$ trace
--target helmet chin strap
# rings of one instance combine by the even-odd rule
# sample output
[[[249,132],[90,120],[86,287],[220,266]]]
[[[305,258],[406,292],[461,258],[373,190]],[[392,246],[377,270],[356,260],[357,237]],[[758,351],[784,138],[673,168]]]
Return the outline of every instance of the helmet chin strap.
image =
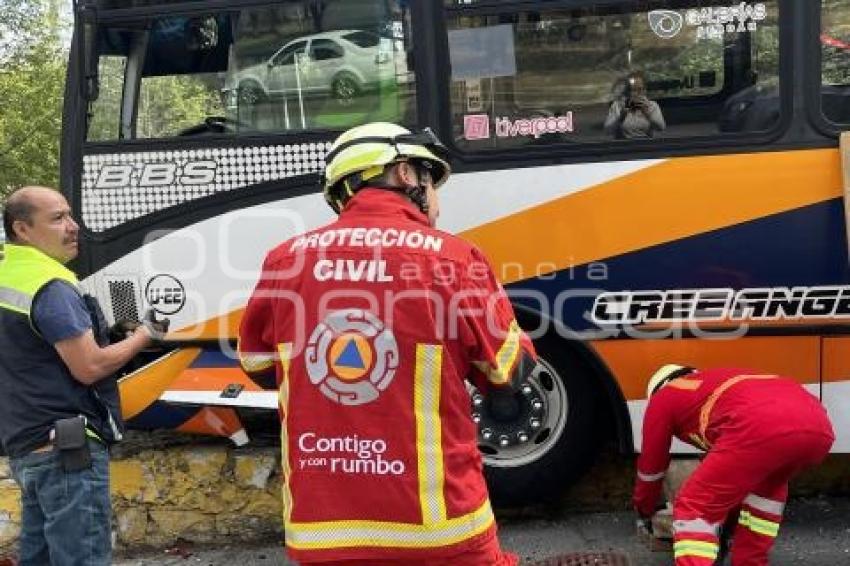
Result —
[[[427,215],[429,211],[429,205],[427,196],[428,186],[426,179],[430,179],[430,169],[426,172],[422,167],[424,165],[413,165],[416,177],[416,184],[406,189],[405,194],[416,204],[423,214]]]
[[[429,204],[427,198],[427,185],[420,180],[417,185],[407,188],[404,192],[411,200],[420,209],[423,214],[427,215],[429,211]]]

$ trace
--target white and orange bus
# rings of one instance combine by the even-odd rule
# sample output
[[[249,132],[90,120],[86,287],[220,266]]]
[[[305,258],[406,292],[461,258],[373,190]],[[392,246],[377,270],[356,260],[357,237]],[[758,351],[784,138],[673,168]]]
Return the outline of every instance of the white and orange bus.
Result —
[[[64,115],[61,179],[85,234],[77,267],[112,319],[136,318],[149,307],[173,319],[168,343],[122,380],[124,410],[131,426],[212,432],[246,442],[246,414],[276,409],[274,386],[249,381],[230,355],[240,316],[266,251],[284,239],[333,219],[316,183],[330,142],[347,127],[378,120],[434,129],[451,151],[454,174],[443,190],[440,227],[473,241],[485,251],[515,302],[522,324],[533,334],[543,363],[518,402],[515,420],[497,421],[470,391],[495,502],[507,504],[544,499],[583,471],[604,441],[614,438],[625,453],[639,448],[646,379],[661,363],[746,366],[796,377],[821,398],[835,419],[838,452],[850,449],[850,282],[839,136],[850,120],[850,0],[650,0],[642,2],[619,0],[78,0]],[[633,85],[626,79],[639,75],[665,126],[640,132],[641,119],[627,128],[616,122],[635,110]]]

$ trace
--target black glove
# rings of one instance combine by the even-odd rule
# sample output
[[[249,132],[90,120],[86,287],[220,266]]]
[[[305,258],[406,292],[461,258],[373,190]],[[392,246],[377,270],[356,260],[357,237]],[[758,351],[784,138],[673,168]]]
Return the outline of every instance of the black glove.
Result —
[[[153,309],[149,309],[145,314],[141,323],[148,331],[154,341],[159,341],[163,340],[168,331],[170,323],[170,319],[166,317],[159,319],[157,319],[155,311]]]
[[[142,323],[142,322],[125,319],[123,319],[118,321],[108,329],[109,341],[113,344],[119,342],[129,337],[134,332],[135,332]]]

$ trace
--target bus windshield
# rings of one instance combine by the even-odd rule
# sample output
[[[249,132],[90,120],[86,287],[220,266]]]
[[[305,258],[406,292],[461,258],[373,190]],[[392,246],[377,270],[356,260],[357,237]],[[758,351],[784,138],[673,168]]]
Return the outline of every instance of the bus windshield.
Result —
[[[122,20],[103,19],[98,30],[98,66],[100,93],[93,105],[86,139],[91,142],[136,139],[154,139],[211,134],[288,132],[311,129],[341,129],[373,119],[407,123],[415,121],[415,84],[409,54],[412,48],[409,17],[398,1],[366,0],[307,3],[294,0],[259,6],[198,13],[174,13]]]

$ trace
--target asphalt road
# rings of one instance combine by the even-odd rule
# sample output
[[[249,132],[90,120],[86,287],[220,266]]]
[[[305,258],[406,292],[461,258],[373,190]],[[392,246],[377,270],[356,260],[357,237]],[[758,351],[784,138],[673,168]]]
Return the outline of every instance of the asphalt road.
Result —
[[[671,556],[663,552],[652,552],[635,537],[634,515],[626,512],[610,513],[573,514],[557,519],[548,519],[538,514],[505,518],[500,521],[500,536],[503,546],[518,553],[526,564],[560,554],[588,551],[619,552],[629,557],[633,566],[651,566],[672,564]],[[797,499],[789,504],[784,524],[770,562],[772,566],[798,565],[831,566],[850,563],[850,499]],[[260,546],[244,547],[198,548],[190,546],[160,551],[138,557],[126,557],[116,562],[118,566],[191,565],[218,566],[249,565],[270,566],[293,566],[292,562],[285,560],[282,548],[275,543]]]

